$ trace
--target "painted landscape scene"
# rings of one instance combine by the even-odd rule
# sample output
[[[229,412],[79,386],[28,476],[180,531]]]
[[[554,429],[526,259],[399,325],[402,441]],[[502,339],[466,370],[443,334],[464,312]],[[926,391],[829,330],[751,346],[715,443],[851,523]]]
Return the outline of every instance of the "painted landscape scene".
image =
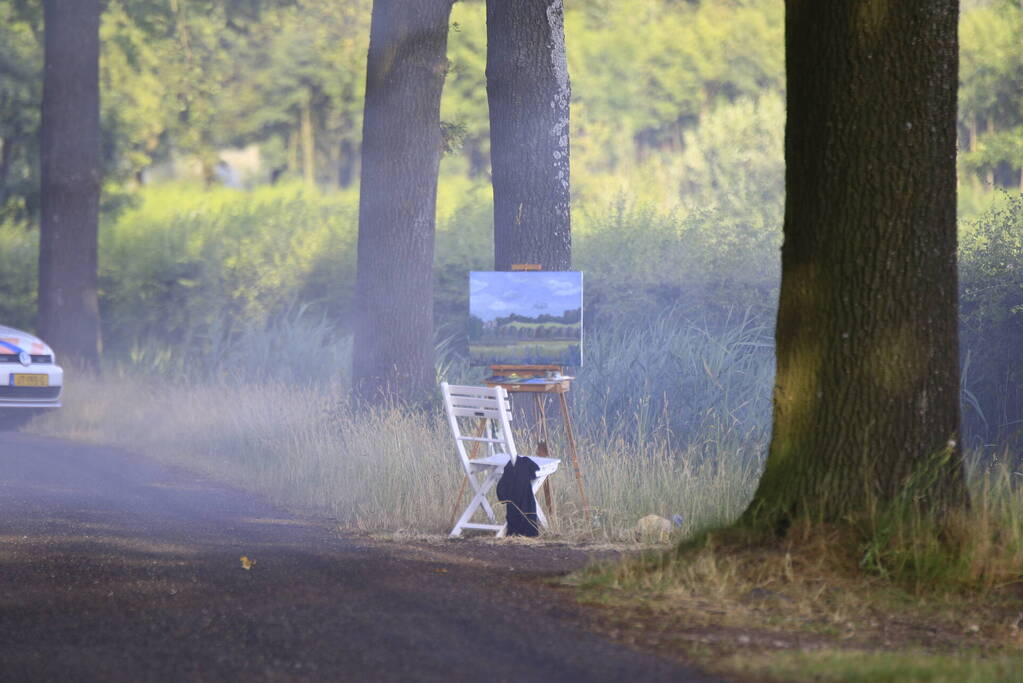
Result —
[[[557,365],[577,367],[582,365],[582,300],[583,284],[581,272],[563,271],[492,272],[472,271],[469,278],[470,293],[469,344],[471,363],[477,365],[515,364],[526,365]]]

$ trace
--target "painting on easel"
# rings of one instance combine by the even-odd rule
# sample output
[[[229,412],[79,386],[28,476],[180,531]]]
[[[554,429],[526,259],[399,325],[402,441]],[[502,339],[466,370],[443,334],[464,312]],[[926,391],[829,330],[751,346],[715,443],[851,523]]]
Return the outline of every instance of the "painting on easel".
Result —
[[[472,365],[498,365],[502,364],[582,366],[582,340],[583,286],[582,273],[573,271],[530,271],[496,272],[472,271],[469,276],[469,341],[470,357]]]

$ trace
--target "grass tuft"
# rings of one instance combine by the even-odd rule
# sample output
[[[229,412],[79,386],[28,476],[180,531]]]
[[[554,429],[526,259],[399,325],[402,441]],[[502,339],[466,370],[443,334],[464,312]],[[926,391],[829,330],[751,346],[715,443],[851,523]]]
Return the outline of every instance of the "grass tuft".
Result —
[[[866,652],[859,650],[826,649],[817,651],[763,653],[752,657],[734,656],[725,664],[728,669],[786,681],[812,681],[816,683],[840,682],[845,683],[990,683],[1019,681],[1019,657],[976,654],[956,655],[938,654],[921,650],[902,652]]]

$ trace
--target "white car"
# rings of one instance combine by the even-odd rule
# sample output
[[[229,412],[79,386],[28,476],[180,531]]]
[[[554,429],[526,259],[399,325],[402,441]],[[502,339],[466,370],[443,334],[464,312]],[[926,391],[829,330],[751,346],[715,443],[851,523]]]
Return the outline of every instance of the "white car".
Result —
[[[0,325],[0,426],[17,424],[43,408],[60,408],[60,398],[63,385],[63,370],[56,362],[52,349],[40,339],[26,332]]]

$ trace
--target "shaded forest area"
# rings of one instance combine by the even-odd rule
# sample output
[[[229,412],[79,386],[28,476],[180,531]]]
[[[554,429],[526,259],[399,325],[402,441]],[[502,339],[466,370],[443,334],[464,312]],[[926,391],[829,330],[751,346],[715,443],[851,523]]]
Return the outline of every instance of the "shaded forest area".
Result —
[[[359,165],[371,2],[182,0],[113,0],[105,4],[99,29],[103,192],[100,205],[99,302],[107,359],[149,372],[212,374],[229,359],[274,357],[273,347],[306,341],[313,350],[343,342],[351,329],[355,303],[355,259]],[[678,3],[672,0],[598,1],[568,5],[564,14],[568,64],[572,79],[573,268],[588,271],[587,327],[617,339],[646,332],[664,319],[720,331],[750,314],[765,327],[756,343],[770,347],[778,284],[777,250],[782,222],[784,98],[783,6],[768,1]],[[1023,29],[1023,12],[1017,2],[964,2],[960,24],[959,159],[961,302],[965,414],[974,445],[990,444],[1021,430],[1023,383],[1016,350],[1023,345],[1023,212],[1018,198],[1023,144],[1023,58],[1016,42]],[[493,216],[485,69],[486,37],[483,2],[456,2],[447,35],[448,65],[443,93],[434,316],[443,363],[465,357],[465,273],[491,267]],[[39,209],[39,139],[43,34],[41,4],[24,0],[0,1],[0,241],[0,317],[7,324],[35,327]],[[638,399],[621,398],[619,410],[627,415]]]

